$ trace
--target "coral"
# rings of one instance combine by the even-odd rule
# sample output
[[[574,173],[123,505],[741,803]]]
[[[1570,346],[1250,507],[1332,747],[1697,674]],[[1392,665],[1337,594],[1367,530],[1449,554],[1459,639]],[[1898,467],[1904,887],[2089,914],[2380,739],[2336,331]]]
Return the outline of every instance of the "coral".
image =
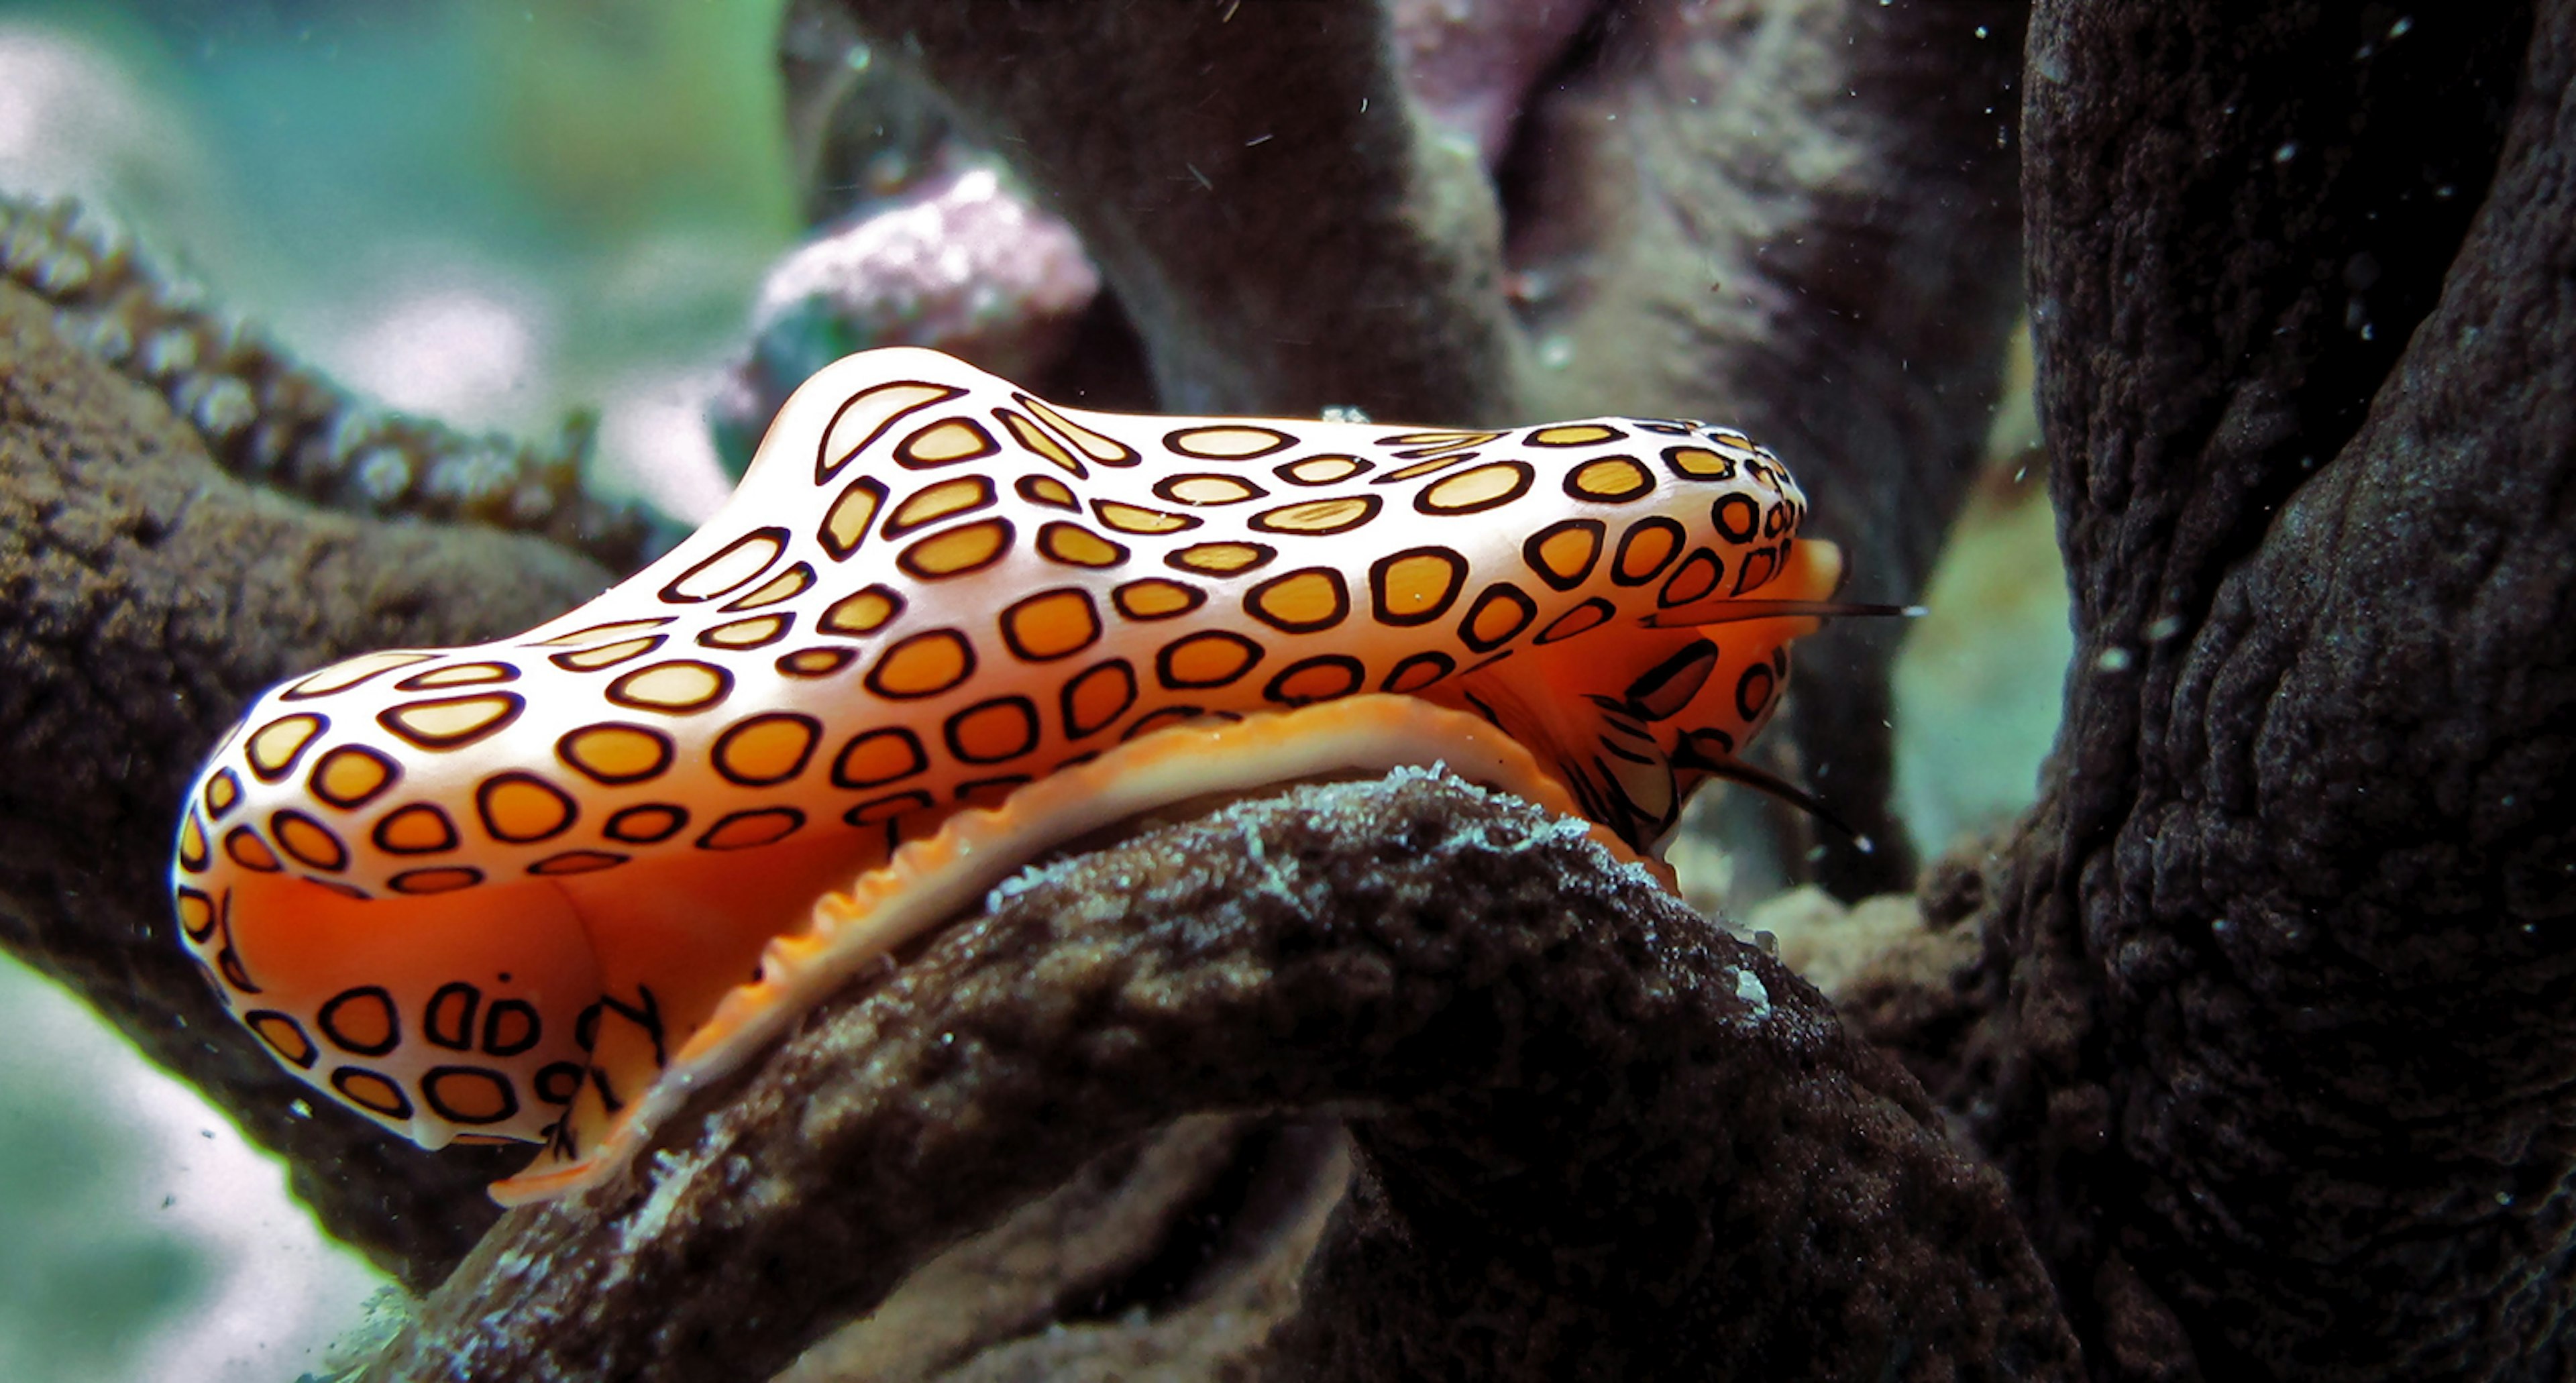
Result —
[[[1990,1021],[1954,1103],[2010,1174],[2102,1377],[2509,1378],[2563,1373],[2576,1149],[2568,1007],[2576,992],[2576,812],[2568,798],[2576,733],[2576,310],[2567,272],[2576,255],[2576,4],[2400,14],[2128,1],[2042,4],[2034,16],[2029,103],[2031,277],[2041,396],[2079,637],[2063,728],[2042,801],[1986,883]]]
[[[296,362],[254,329],[206,308],[204,290],[174,279],[146,258],[122,229],[71,201],[40,205],[0,196],[0,277],[54,306],[62,326],[101,360],[154,389],[198,432],[209,455],[239,476],[351,513],[467,520],[550,536],[620,569],[635,564],[643,550],[647,530],[640,514],[591,499],[580,488],[587,427],[569,427],[562,445],[543,451],[495,437],[472,438],[436,423],[369,407]]]
[[[727,468],[738,478],[778,410],[795,387],[833,360],[862,349],[891,345],[929,345],[1011,378],[1029,378],[1053,364],[1099,291],[1098,276],[1069,227],[1032,206],[990,165],[970,165],[930,179],[814,236],[770,270],[753,313],[751,359],[734,369],[709,412]]]
[[[1909,1077],[1839,1028],[1824,1000],[1755,946],[1729,938],[1547,813],[1424,771],[1250,800],[1022,875],[879,985],[844,990],[685,1136],[561,1207],[514,1212],[453,1277],[371,1378],[606,1376],[658,1380],[765,1378],[815,1329],[883,1294],[924,1252],[1178,1113],[1210,1109],[1351,1111],[1364,1211],[1344,1210],[1310,1270],[1272,1366],[1294,1376],[1648,1377],[1765,1368],[1853,1378],[1894,1366],[1995,1378],[2067,1373],[2074,1347],[1991,1179],[1958,1158]]]

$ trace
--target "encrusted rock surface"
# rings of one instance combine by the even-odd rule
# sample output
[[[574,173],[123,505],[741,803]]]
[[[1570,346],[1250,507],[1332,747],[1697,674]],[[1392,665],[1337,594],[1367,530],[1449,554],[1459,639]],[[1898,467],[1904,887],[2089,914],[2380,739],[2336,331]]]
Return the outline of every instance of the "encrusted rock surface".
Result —
[[[1910,1076],[1838,1025],[1827,1002],[1756,946],[1724,932],[1548,814],[1437,775],[1400,772],[1389,780],[1293,788],[1023,874],[876,988],[847,990],[622,1177],[558,1205],[512,1213],[370,1377],[761,1379],[837,1317],[873,1304],[917,1260],[1096,1155],[1187,1111],[1310,1110],[1345,1114],[1359,1155],[1359,1186],[1307,1271],[1301,1309],[1271,1344],[1279,1377],[1722,1377],[1750,1368],[1855,1379],[1898,1368],[1966,1378],[2073,1376],[2075,1349],[1993,1178],[1962,1160]]]

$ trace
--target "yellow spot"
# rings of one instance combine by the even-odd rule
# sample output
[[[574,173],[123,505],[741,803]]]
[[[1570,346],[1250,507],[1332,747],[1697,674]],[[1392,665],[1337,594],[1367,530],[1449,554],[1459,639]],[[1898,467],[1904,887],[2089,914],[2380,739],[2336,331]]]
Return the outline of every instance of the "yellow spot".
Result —
[[[1126,560],[1128,553],[1124,547],[1076,525],[1054,521],[1044,526],[1039,534],[1039,549],[1047,558],[1064,564],[1092,568],[1114,567]]]
[[[553,655],[553,661],[568,670],[595,671],[629,660],[652,650],[663,642],[663,636],[657,634],[618,642],[599,647]]]
[[[993,502],[994,494],[990,481],[981,475],[943,481],[929,486],[903,500],[889,516],[885,530],[888,536],[902,535],[948,516],[982,507]]]
[[[190,812],[184,820],[179,843],[179,853],[182,864],[192,870],[202,870],[208,861],[209,854],[207,841],[202,827],[195,814]]]
[[[310,781],[313,794],[332,805],[347,809],[362,806],[394,781],[399,771],[391,761],[371,750],[356,746],[344,746],[328,752],[317,764]]]
[[[1269,454],[1290,445],[1292,440],[1287,434],[1268,428],[1246,425],[1229,424],[1182,429],[1168,434],[1164,443],[1173,450],[1189,456],[1213,459],[1242,459]]]
[[[989,434],[976,424],[960,417],[933,424],[911,435],[897,448],[897,457],[903,464],[914,466],[937,466],[991,454],[999,449]]]
[[[719,770],[738,783],[766,787],[790,779],[802,771],[816,741],[820,729],[814,721],[800,714],[774,713],[747,718],[725,732],[712,753]]]
[[[1498,462],[1478,466],[1434,483],[1420,496],[1419,508],[1432,513],[1470,513],[1494,507],[1516,498],[1527,490],[1532,480],[1532,469],[1524,463]]]
[[[338,870],[346,866],[348,859],[347,851],[337,837],[309,818],[294,812],[278,812],[272,819],[272,827],[284,849],[304,864],[317,869]]]
[[[1016,487],[1021,495],[1032,502],[1078,512],[1079,505],[1069,487],[1052,476],[1035,475],[1022,478]]]
[[[413,742],[432,749],[455,748],[492,732],[516,718],[524,703],[514,694],[498,693],[416,703],[391,709],[381,714],[381,721]]]
[[[1608,426],[1588,423],[1557,425],[1539,429],[1528,436],[1527,441],[1534,445],[1556,447],[1582,446],[1618,440],[1626,434]]]
[[[588,850],[573,850],[554,855],[529,866],[529,873],[552,876],[595,872],[626,863],[629,857],[611,852]]]
[[[1250,526],[1266,531],[1316,535],[1337,533],[1359,526],[1374,515],[1379,503],[1374,496],[1352,496],[1309,501],[1273,509],[1254,516]]]
[[[1156,487],[1156,493],[1173,502],[1198,506],[1221,506],[1258,498],[1265,492],[1235,477],[1211,475],[1196,475],[1169,480]]]
[[[413,870],[396,876],[390,881],[395,890],[409,894],[431,894],[449,892],[472,886],[481,882],[482,876],[479,870],[467,867],[439,867]]]
[[[1007,409],[996,409],[996,414],[1021,444],[1078,478],[1087,474],[1086,469],[1062,444],[1017,413]]]
[[[666,599],[696,602],[718,596],[745,584],[763,572],[784,550],[784,534],[777,530],[767,528],[745,535],[703,560],[663,589]]]
[[[251,1014],[245,1020],[255,1033],[286,1061],[299,1067],[310,1065],[317,1053],[314,1044],[296,1023],[285,1015],[273,1012]]]
[[[1022,658],[1034,661],[1053,660],[1080,651],[1099,637],[1102,628],[1090,594],[1075,588],[1065,588],[1027,597],[1004,610],[1000,622],[1007,644]]]
[[[595,626],[544,641],[534,646],[545,647],[586,645],[609,639],[618,639],[656,629],[673,622],[668,616],[648,619],[621,621]]]
[[[835,560],[845,559],[858,547],[886,494],[885,486],[871,478],[862,475],[844,489],[831,506],[818,533],[818,539]]]
[[[475,662],[438,669],[409,678],[399,685],[405,690],[429,690],[455,686],[484,684],[510,681],[519,676],[516,669],[499,663]]]
[[[1259,659],[1263,650],[1249,640],[1227,631],[1210,631],[1188,636],[1165,647],[1158,659],[1158,671],[1165,685],[1177,689],[1217,687],[1237,679]]]
[[[767,607],[801,594],[813,581],[813,569],[800,562],[750,593],[723,606],[726,612],[746,611]]]
[[[1567,483],[1568,491],[1577,497],[1606,502],[1617,502],[1637,498],[1652,489],[1653,480],[1645,468],[1630,457],[1611,457],[1585,463],[1571,474]]]
[[[658,804],[650,804],[626,809],[613,816],[604,828],[604,834],[612,838],[632,843],[650,844],[665,839],[686,824],[688,814],[680,808]]]
[[[1666,460],[1677,472],[1695,478],[1723,480],[1733,478],[1738,464],[1734,460],[1717,452],[1702,447],[1676,447],[1667,450],[1664,454]]]
[[[1289,632],[1311,632],[1336,624],[1348,613],[1347,591],[1338,573],[1317,567],[1276,578],[1254,589],[1247,597],[1247,603],[1258,617]]]
[[[1094,506],[1097,517],[1107,526],[1117,531],[1139,534],[1159,534],[1178,531],[1197,526],[1198,520],[1187,516],[1168,513],[1114,501],[1097,501]]]
[[[237,777],[229,768],[218,771],[209,778],[204,791],[204,799],[208,812],[218,818],[230,810],[239,799],[240,791]]]
[[[1435,430],[1409,433],[1381,439],[1379,445],[1408,448],[1400,454],[1410,457],[1482,446],[1499,438],[1503,434],[1487,431]]]
[[[1119,586],[1112,595],[1119,612],[1129,619],[1147,621],[1172,617],[1193,610],[1205,600],[1205,594],[1195,588],[1162,578],[1146,578]]]
[[[1498,583],[1481,596],[1471,613],[1463,635],[1471,645],[1481,651],[1488,650],[1513,636],[1534,617],[1535,608],[1528,598],[1506,584]]]
[[[1068,737],[1076,738],[1090,735],[1111,724],[1135,702],[1137,689],[1133,673],[1126,661],[1114,659],[1091,667],[1067,684],[1062,697]]]
[[[365,654],[328,667],[297,682],[283,694],[284,699],[295,700],[328,694],[349,688],[389,670],[429,660],[435,655],[417,652],[389,652]]]
[[[833,773],[835,784],[844,787],[873,787],[898,780],[924,769],[928,763],[916,738],[898,727],[865,732],[848,741],[835,762]]]
[[[409,1102],[398,1087],[382,1075],[353,1068],[343,1068],[332,1075],[332,1085],[348,1100],[368,1110],[394,1118],[404,1117],[409,1111]]]
[[[423,1090],[434,1110],[452,1121],[463,1123],[487,1123],[503,1119],[516,1111],[517,1102],[507,1082],[494,1073],[477,1069],[446,1068],[433,1072],[423,1079]]]
[[[728,649],[745,649],[759,647],[780,637],[787,627],[787,616],[769,615],[740,620],[715,627],[698,636],[702,645]]]
[[[866,684],[880,695],[901,700],[937,695],[963,682],[976,664],[970,644],[955,630],[939,629],[911,636],[890,647],[867,675]]]
[[[528,774],[509,773],[487,780],[477,793],[477,805],[487,830],[497,839],[515,844],[545,839],[570,825],[576,811],[575,804],[563,792]]]
[[[1666,565],[1678,551],[1682,536],[1678,526],[1669,521],[1657,522],[1651,520],[1634,526],[1623,539],[1614,566],[1614,576],[1624,584],[1637,584],[1649,579]]]
[[[1445,549],[1418,549],[1383,560],[1372,568],[1372,585],[1378,619],[1400,625],[1420,624],[1438,616],[1454,599],[1465,575],[1465,561]]]
[[[1289,705],[1303,705],[1348,695],[1359,687],[1360,675],[1356,663],[1346,658],[1317,658],[1297,667],[1271,684],[1266,693],[1273,699]]]
[[[1257,567],[1275,556],[1275,550],[1262,545],[1236,542],[1219,542],[1192,545],[1172,554],[1167,560],[1172,564],[1191,570],[1217,575],[1229,575]]]
[[[1436,682],[1453,670],[1454,664],[1445,654],[1431,653],[1406,659],[1391,673],[1384,686],[1386,692],[1409,693]]]
[[[1587,601],[1560,615],[1543,630],[1534,642],[1541,645],[1549,644],[1584,633],[1603,624],[1611,617],[1612,609],[1607,603],[1596,599]]]
[[[281,864],[266,842],[247,827],[235,827],[225,838],[226,853],[241,867],[260,872],[274,872],[281,869]]]
[[[980,764],[996,763],[1022,755],[1034,746],[1037,735],[1037,722],[1025,699],[1013,697],[985,703],[958,715],[946,726],[949,745],[962,761]]]
[[[175,897],[176,913],[186,933],[193,938],[202,939],[211,932],[215,919],[214,903],[207,895],[191,890],[184,890]]]
[[[1136,453],[1125,445],[1076,423],[1043,401],[1024,394],[1014,394],[1014,399],[1054,428],[1094,461],[1109,465],[1131,465],[1137,458]]]
[[[345,991],[322,1007],[318,1016],[322,1030],[338,1046],[372,1055],[393,1047],[399,1037],[399,1025],[389,997],[381,988],[369,987]]]
[[[885,586],[879,585],[866,588],[835,603],[824,612],[818,627],[825,632],[855,635],[870,634],[881,628],[904,607],[901,598]]]
[[[601,782],[613,785],[637,782],[660,774],[672,760],[674,750],[666,737],[642,727],[617,723],[588,726],[565,734],[557,745],[562,758],[581,772]]]
[[[948,386],[907,381],[879,385],[856,394],[843,405],[829,426],[817,457],[817,480],[828,479],[864,447],[873,442],[897,418],[931,404],[963,396],[964,390]]]
[[[1533,562],[1561,588],[1577,583],[1589,570],[1599,555],[1602,539],[1599,528],[1588,521],[1561,528],[1539,540],[1532,551]]]
[[[1309,485],[1327,484],[1350,478],[1366,468],[1366,463],[1347,455],[1325,455],[1305,459],[1282,467],[1279,474],[1295,483]]]
[[[426,804],[412,804],[390,814],[375,828],[374,839],[380,847],[390,852],[410,854],[431,852],[452,848],[456,843],[455,831],[442,812]]]
[[[275,781],[282,777],[309,743],[325,727],[322,718],[312,714],[297,714],[281,718],[253,733],[248,744],[248,756],[254,772],[264,780]]]
[[[799,829],[804,819],[801,813],[789,808],[771,808],[737,813],[720,822],[698,840],[700,847],[715,850],[729,850],[755,847],[772,843]]]
[[[778,659],[779,670],[788,675],[802,677],[819,677],[838,671],[856,657],[849,649],[801,649]]]
[[[1004,519],[988,519],[971,523],[916,542],[902,553],[898,564],[910,574],[933,580],[971,573],[993,563],[1007,551],[1013,535],[1011,524]]]
[[[1473,459],[1476,453],[1466,452],[1439,456],[1412,464],[1390,472],[1379,480],[1380,484],[1411,479],[1449,469]]]
[[[730,688],[730,677],[718,667],[689,659],[660,663],[623,676],[610,686],[608,698],[621,704],[673,713],[685,713],[703,709],[722,699]]]

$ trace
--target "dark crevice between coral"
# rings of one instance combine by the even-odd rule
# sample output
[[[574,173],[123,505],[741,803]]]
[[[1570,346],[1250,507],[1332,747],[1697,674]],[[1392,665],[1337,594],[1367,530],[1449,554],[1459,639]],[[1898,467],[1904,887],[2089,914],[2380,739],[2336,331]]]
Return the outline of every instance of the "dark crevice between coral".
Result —
[[[1059,1313],[1058,1319],[1068,1323],[1115,1320],[1134,1312],[1156,1317],[1204,1298],[1213,1279],[1259,1254],[1311,1192],[1341,1146],[1342,1135],[1331,1122],[1262,1122],[1247,1130],[1197,1196],[1173,1208],[1168,1230],[1149,1254]]]

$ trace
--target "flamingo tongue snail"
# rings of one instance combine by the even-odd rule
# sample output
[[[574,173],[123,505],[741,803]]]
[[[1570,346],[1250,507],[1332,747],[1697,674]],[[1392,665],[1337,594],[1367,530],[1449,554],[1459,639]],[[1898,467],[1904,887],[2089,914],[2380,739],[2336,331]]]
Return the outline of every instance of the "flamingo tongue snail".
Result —
[[[888,348],[837,361],[788,401],[727,508],[682,545],[587,605],[522,636],[467,648],[372,652],[271,689],[213,754],[184,803],[171,882],[181,934],[232,1010],[288,1068],[370,1118],[427,1146],[499,1139],[543,1144],[538,1163],[493,1190],[511,1203],[585,1186],[617,1166],[694,1080],[736,1063],[837,983],[962,908],[1038,852],[1162,804],[1294,779],[1435,763],[1577,816],[1620,853],[1656,850],[1700,781],[1743,771],[1736,755],[1776,705],[1790,640],[1810,630],[1840,572],[1832,546],[1796,538],[1806,501],[1779,461],[1735,431],[1682,421],[1606,418],[1489,432],[1306,421],[1125,416],[1059,407],[940,353]]]

